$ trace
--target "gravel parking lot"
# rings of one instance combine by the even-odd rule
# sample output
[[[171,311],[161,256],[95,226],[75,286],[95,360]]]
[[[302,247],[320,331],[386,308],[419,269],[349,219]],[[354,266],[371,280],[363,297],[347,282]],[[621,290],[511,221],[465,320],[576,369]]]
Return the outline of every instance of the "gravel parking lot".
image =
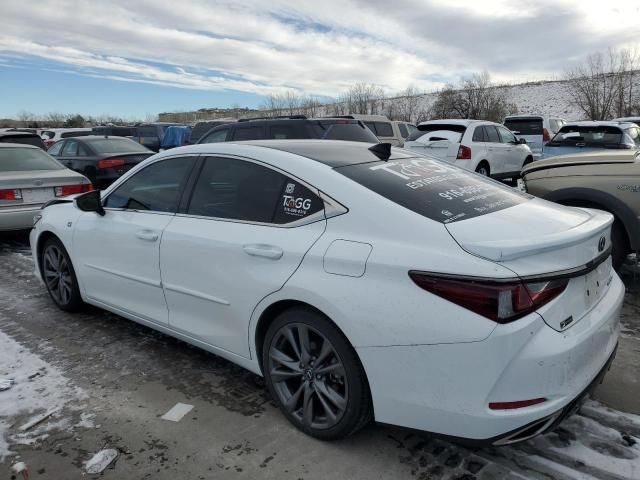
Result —
[[[261,379],[222,359],[180,341],[101,310],[89,308],[82,314],[67,314],[58,310],[32,275],[32,260],[23,236],[4,236],[0,241],[0,378],[13,377],[15,384],[0,394],[0,434],[5,434],[6,446],[0,436],[0,478],[23,478],[10,470],[17,461],[25,462],[31,479],[74,479],[86,475],[86,462],[99,450],[111,448],[118,452],[117,458],[104,472],[104,478],[202,478],[368,478],[467,479],[524,478],[547,479],[640,479],[640,413],[640,385],[637,374],[640,363],[640,280],[626,274],[627,295],[623,313],[623,330],[618,355],[607,378],[587,405],[555,432],[514,447],[469,450],[419,432],[373,424],[349,440],[322,444],[296,431],[273,406]],[[194,406],[178,423],[159,418],[178,402]],[[49,416],[37,425],[28,426],[43,413]]]

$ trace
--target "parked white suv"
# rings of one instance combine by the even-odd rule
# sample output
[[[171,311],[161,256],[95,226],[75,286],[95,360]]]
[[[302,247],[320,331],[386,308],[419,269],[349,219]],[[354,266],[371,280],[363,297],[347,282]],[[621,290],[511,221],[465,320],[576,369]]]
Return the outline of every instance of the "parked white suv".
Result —
[[[54,128],[50,129],[41,131],[41,137],[45,143],[45,147],[49,148],[60,139],[65,138],[81,136],[87,136],[92,134],[92,128]]]
[[[532,152],[534,160],[541,159],[544,155],[544,146],[560,129],[566,122],[564,119],[556,117],[540,115],[513,115],[505,117],[503,124],[519,138],[524,138]]]
[[[408,122],[398,121],[390,121],[386,116],[382,115],[356,114],[350,114],[348,115],[338,116],[338,118],[348,118],[362,121],[374,134],[382,142],[402,147],[406,139],[417,130],[415,125]]]
[[[499,179],[519,177],[523,165],[533,161],[533,155],[525,141],[517,139],[514,134],[502,125],[493,122],[464,119],[446,119],[423,122],[418,125],[418,132],[414,133],[404,144],[404,148],[438,158],[483,175]]]

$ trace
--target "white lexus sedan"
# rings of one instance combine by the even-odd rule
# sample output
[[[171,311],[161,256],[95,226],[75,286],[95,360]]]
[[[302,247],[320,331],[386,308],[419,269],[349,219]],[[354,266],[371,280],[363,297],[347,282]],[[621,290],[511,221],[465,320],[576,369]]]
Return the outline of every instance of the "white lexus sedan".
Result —
[[[286,417],[299,429],[319,439],[337,439],[353,433],[372,420],[434,432],[476,444],[505,444],[524,440],[555,427],[604,375],[616,351],[624,286],[610,265],[610,214],[595,210],[563,207],[519,192],[467,170],[385,144],[371,145],[346,141],[272,140],[205,144],[173,149],[148,158],[104,191],[55,200],[45,207],[30,236],[37,271],[57,306],[72,312],[85,301],[206,349],[265,377],[268,389]]]

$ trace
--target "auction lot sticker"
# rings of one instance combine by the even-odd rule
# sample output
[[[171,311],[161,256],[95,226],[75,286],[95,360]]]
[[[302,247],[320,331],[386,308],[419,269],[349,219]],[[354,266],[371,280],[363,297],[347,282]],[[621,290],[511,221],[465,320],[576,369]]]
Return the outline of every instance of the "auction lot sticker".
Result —
[[[475,217],[508,208],[527,201],[533,198],[498,182],[449,164],[428,158],[416,157],[345,166],[335,169],[340,173],[396,203],[428,218],[444,223],[449,223]]]

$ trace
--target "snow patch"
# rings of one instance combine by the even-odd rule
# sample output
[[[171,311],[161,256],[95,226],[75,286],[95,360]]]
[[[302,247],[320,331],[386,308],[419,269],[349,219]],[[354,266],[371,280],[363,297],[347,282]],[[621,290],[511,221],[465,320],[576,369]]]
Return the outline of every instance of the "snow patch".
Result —
[[[106,449],[98,452],[88,461],[86,462],[85,466],[87,473],[92,474],[98,474],[103,472],[116,458],[118,454],[118,451],[114,449]]]
[[[48,432],[69,422],[58,418],[63,407],[71,400],[76,402],[87,397],[82,390],[75,386],[55,367],[49,364],[4,333],[0,331],[0,378],[13,378],[12,388],[0,392],[0,462],[10,453],[9,444],[14,443],[31,444],[46,437]]]

